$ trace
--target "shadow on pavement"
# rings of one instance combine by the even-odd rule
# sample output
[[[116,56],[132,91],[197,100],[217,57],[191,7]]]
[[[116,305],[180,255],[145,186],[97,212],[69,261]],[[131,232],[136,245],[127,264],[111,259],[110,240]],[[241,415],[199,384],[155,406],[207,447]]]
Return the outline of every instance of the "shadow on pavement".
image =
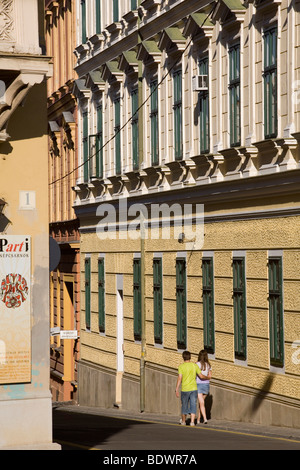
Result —
[[[88,413],[75,413],[59,408],[53,407],[53,441],[61,444],[62,450],[75,449],[75,448],[88,450],[95,447],[101,448],[111,437],[115,436],[119,433],[127,430],[133,426],[133,421],[125,418],[115,418],[108,416],[95,415]],[[134,426],[147,424],[149,427],[149,423],[145,423],[141,421],[134,421]]]

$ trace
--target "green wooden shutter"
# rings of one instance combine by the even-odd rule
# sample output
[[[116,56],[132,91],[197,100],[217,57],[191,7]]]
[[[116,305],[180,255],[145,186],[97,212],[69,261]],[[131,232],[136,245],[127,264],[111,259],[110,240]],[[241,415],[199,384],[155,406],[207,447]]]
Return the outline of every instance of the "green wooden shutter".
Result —
[[[200,126],[200,153],[202,154],[209,153],[210,146],[209,131],[209,90],[204,90],[199,93],[199,98],[200,114],[199,118]],[[208,75],[208,58],[204,58],[199,61],[199,71],[200,75]]]
[[[120,110],[120,99],[116,99],[114,103],[115,107],[115,160],[115,170],[117,175],[121,175],[121,143],[120,122],[120,117],[121,119]]]
[[[234,336],[235,354],[236,358],[246,359],[246,337],[247,339],[246,330],[246,291],[245,268],[245,262],[244,258],[233,258],[233,294],[234,316]]]
[[[98,258],[98,304],[99,326],[99,330],[102,332],[106,331],[105,330],[105,269],[104,258],[100,257],[102,258]]]
[[[265,32],[264,37],[264,126],[265,138],[277,137],[277,28],[275,27]]]
[[[162,258],[155,258],[153,261],[153,290],[154,312],[154,338],[156,343],[162,343],[163,339],[163,317],[162,319],[163,312],[163,308],[162,285]]]
[[[233,148],[233,146],[239,146],[241,142],[240,139],[240,131],[241,133],[240,124],[240,46],[239,44],[230,48],[229,53],[229,88],[230,106],[229,110],[230,126],[230,144]]]
[[[151,132],[151,160],[152,166],[159,165],[159,143],[158,116],[158,83],[159,82],[155,81],[151,83],[150,88],[151,95],[150,110]]]
[[[182,143],[182,70],[178,70],[173,74],[174,96],[174,103],[173,107],[174,111],[174,135],[175,159],[178,160],[182,159],[183,148]]]
[[[138,121],[138,91],[137,89],[133,90],[133,91],[131,95],[132,103],[132,151],[133,165],[133,169],[136,170],[139,168],[139,142]]]
[[[119,20],[119,0],[113,0],[113,22],[118,22]]]
[[[96,34],[100,34],[101,32],[101,0],[95,0],[96,2],[95,8],[96,10]]]
[[[91,326],[91,261],[90,257],[86,257],[85,260],[85,319],[86,327],[88,330]]]
[[[88,128],[88,114],[86,111],[83,115],[82,123],[83,125],[83,157],[84,177],[84,182],[88,182],[89,178],[89,149]]]
[[[178,348],[182,349],[186,348],[187,342],[187,330],[186,307],[186,260],[182,258],[177,258],[176,263],[176,299],[177,321],[177,344]]]
[[[269,273],[269,323],[270,345],[270,361],[272,365],[282,367],[284,360],[284,348],[283,325],[283,307],[282,264],[282,258],[270,257],[268,265]]]
[[[209,353],[214,353],[214,287],[213,264],[213,257],[203,258],[202,263],[203,289],[203,316],[204,338],[204,347]]]
[[[134,314],[134,337],[137,341],[141,339],[141,282],[141,258],[134,258],[133,265],[133,292]]]
[[[81,39],[83,44],[85,44],[87,40],[86,21],[86,0],[81,0],[81,33],[82,37]]]
[[[102,106],[97,107],[97,128],[96,149],[96,176],[99,178],[103,178],[103,121]]]

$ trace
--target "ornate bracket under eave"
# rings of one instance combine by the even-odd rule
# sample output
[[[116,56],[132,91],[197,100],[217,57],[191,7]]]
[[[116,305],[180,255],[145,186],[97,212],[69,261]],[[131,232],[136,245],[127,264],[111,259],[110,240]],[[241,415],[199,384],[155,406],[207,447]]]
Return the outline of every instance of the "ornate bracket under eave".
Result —
[[[44,80],[45,74],[44,72],[38,73],[25,70],[21,70],[20,72],[10,85],[8,87],[5,92],[4,98],[0,104],[0,143],[5,142],[10,140],[10,137],[7,131],[8,124],[10,119],[14,112],[23,101],[30,90],[35,84],[40,84]]]
[[[219,21],[219,23],[223,24],[227,23],[231,23],[231,19],[233,21],[243,22],[247,9],[240,0],[218,0],[217,5],[212,15],[212,21]]]
[[[214,27],[214,23],[210,19],[206,13],[202,12],[197,12],[190,15],[187,20],[183,33],[184,36],[187,37],[191,36],[194,43],[205,38],[211,39]]]
[[[179,28],[179,27],[175,26],[171,26],[173,27],[169,27],[162,31],[160,39],[158,45],[159,49],[168,51],[168,55],[179,53],[182,54],[185,49],[186,45],[186,39]]]
[[[148,12],[156,13],[161,3],[161,0],[142,0],[139,10],[143,9]]]
[[[75,143],[73,138],[75,133],[75,119],[72,112],[68,111],[69,112],[63,112],[62,115],[62,125],[64,133],[63,134],[63,144],[69,149],[70,149],[74,150],[75,146]]]
[[[138,61],[136,53],[136,51],[132,50],[128,50],[130,51],[124,51],[121,55],[119,59],[118,65],[119,69],[123,71],[126,75],[137,74],[138,72]]]
[[[102,92],[105,91],[105,82],[102,77],[100,68],[95,70],[90,72],[89,72],[86,77],[85,83],[85,87],[90,90],[94,93]]]
[[[137,59],[143,61],[145,65],[156,64],[160,63],[162,54],[160,49],[158,48],[157,43],[154,39],[143,41],[137,45]]]
[[[54,155],[55,156],[59,156],[60,152],[59,148],[58,139],[60,135],[60,128],[56,121],[49,121],[48,124],[49,130],[49,134],[51,139],[50,144],[50,154]]]
[[[195,169],[196,169],[196,165],[194,161],[189,159],[187,160],[183,160],[171,162],[166,163],[166,165],[171,171],[171,186],[175,186],[182,185],[187,186],[195,184],[195,179],[193,174]]]
[[[123,72],[120,70],[118,65],[118,61],[114,60],[105,63],[102,70],[102,78],[110,83],[117,82],[122,82],[123,76]]]
[[[83,78],[79,78],[81,79],[76,79],[74,82],[73,89],[73,93],[76,98],[80,100],[84,99],[88,99],[90,97],[91,91],[86,85],[86,80]]]

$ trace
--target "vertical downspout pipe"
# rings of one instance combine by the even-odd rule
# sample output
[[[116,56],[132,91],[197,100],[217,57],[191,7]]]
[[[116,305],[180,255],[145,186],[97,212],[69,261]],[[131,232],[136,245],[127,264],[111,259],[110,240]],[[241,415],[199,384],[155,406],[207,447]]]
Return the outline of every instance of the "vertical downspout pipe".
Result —
[[[141,245],[141,347],[140,370],[140,412],[144,412],[145,408],[145,352],[146,346],[145,323],[145,243],[144,220],[144,216],[140,213],[141,219],[140,231]],[[142,62],[140,59],[138,62],[138,104],[139,108],[138,113],[138,141],[139,163],[139,168],[140,170],[143,162],[143,108],[143,71]],[[139,44],[142,40],[140,33],[140,13],[138,13],[138,42]],[[138,0],[138,9],[140,6],[142,0]]]

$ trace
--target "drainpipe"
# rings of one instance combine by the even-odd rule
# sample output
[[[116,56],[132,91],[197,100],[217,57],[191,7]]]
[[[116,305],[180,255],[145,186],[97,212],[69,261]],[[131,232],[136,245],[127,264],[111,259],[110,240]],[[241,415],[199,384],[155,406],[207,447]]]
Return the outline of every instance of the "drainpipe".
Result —
[[[141,347],[140,370],[140,411],[144,413],[145,407],[145,354],[146,350],[145,319],[145,244],[144,235],[142,232],[141,241]],[[144,224],[144,219],[142,216],[141,224]]]
[[[141,220],[140,234],[141,244],[141,347],[140,370],[140,411],[143,412],[145,408],[145,353],[146,347],[145,324],[145,243],[144,220],[144,214],[140,214]],[[143,100],[143,73],[142,62],[140,59],[138,62],[138,104],[139,108],[138,115],[138,140],[139,162],[139,169],[140,171],[143,161],[143,110],[142,106]],[[138,42],[139,44],[142,40],[140,33],[140,16],[138,13]],[[142,0],[138,0],[138,9],[140,6]]]

